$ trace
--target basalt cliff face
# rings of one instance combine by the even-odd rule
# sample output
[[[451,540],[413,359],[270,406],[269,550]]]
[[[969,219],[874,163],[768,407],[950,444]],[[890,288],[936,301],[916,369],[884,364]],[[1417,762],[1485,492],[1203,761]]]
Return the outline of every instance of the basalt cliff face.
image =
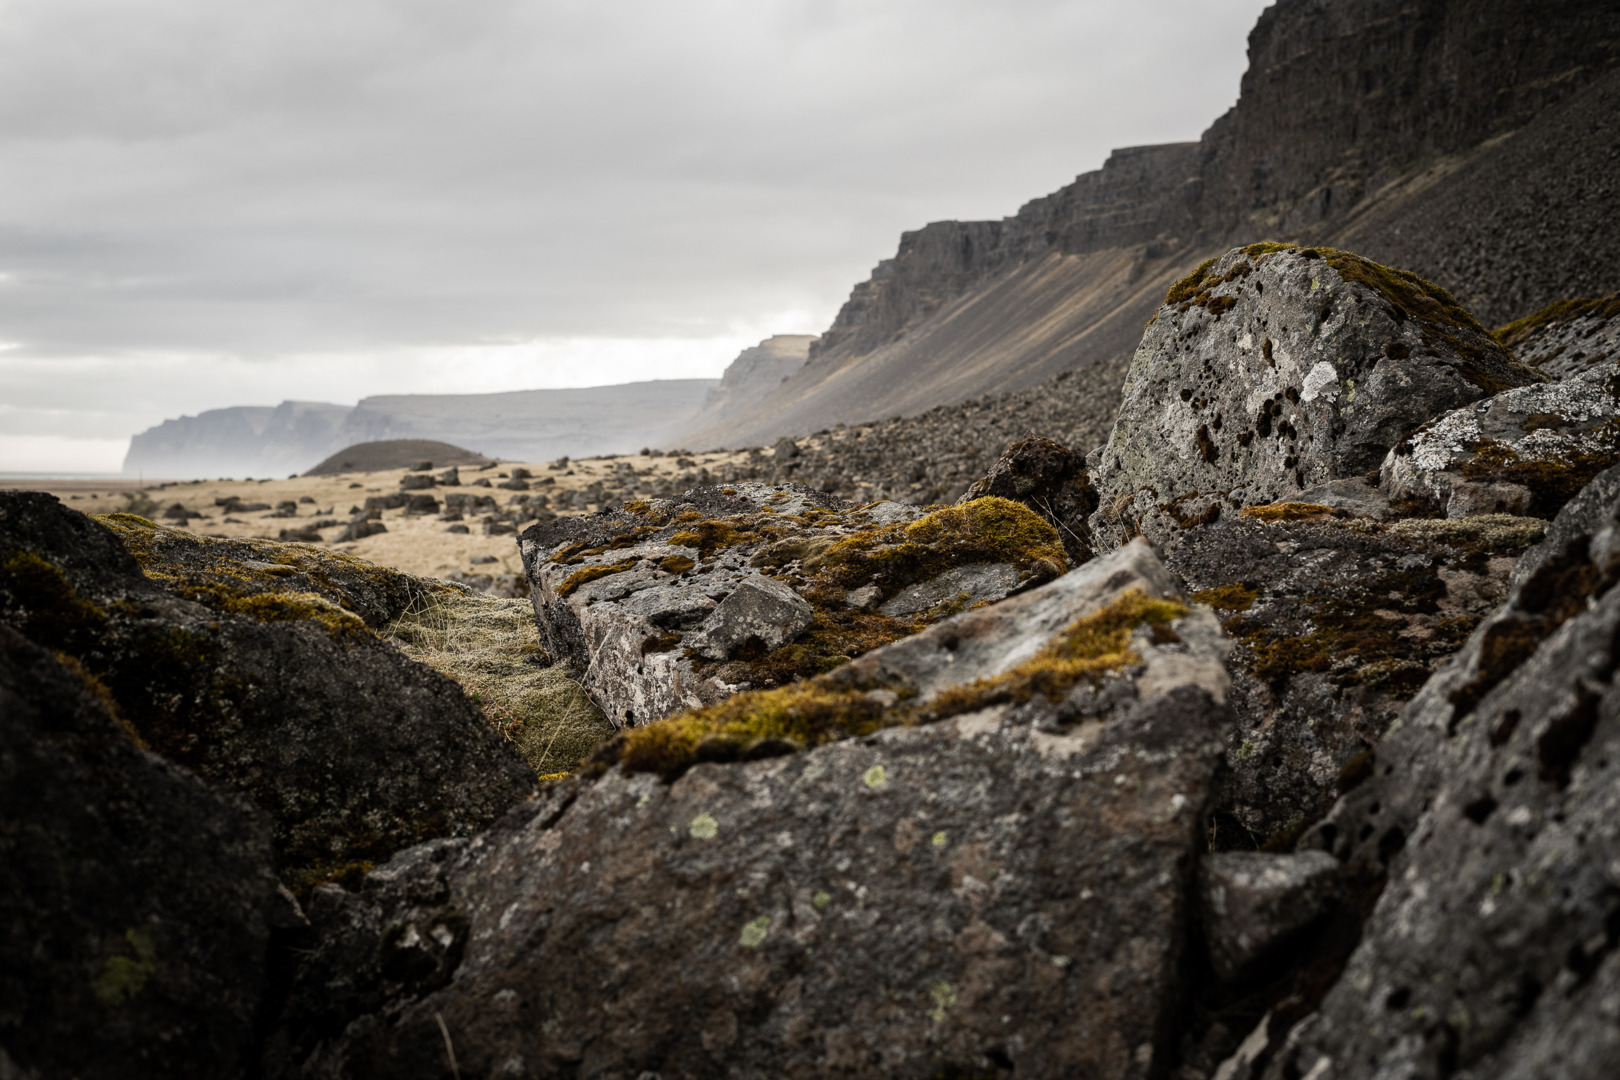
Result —
[[[1076,370],[1112,401],[1141,328],[1170,284],[1195,263],[1231,245],[1276,237],[1340,246],[1409,269],[1450,289],[1488,325],[1503,323],[1563,297],[1610,292],[1620,242],[1608,165],[1620,151],[1611,117],[1620,98],[1619,43],[1612,32],[1620,7],[1609,0],[1535,4],[1520,0],[1465,5],[1428,0],[1284,0],[1265,11],[1253,31],[1239,101],[1196,142],[1117,150],[1101,169],[999,221],[934,223],[902,236],[897,253],[856,288],[803,367],[765,399],[693,434],[737,446],[946,405],[994,391],[1027,390],[1062,371]]]

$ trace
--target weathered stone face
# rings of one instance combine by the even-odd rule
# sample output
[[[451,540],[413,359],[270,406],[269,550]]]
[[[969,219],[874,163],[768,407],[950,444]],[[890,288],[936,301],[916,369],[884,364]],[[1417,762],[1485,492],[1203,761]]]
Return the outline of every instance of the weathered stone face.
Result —
[[[1442,509],[1449,518],[1485,513],[1512,513],[1551,517],[1598,472],[1620,462],[1620,362],[1601,363],[1563,381],[1512,389],[1449,413],[1425,425],[1391,450],[1382,467],[1382,488],[1393,502],[1412,501]]]
[[[1366,783],[1352,791],[1306,841],[1332,851],[1363,881],[1388,881],[1347,967],[1319,1011],[1295,1027],[1265,1075],[1372,1075],[1366,1063],[1376,1063],[1379,1076],[1607,1077],[1620,1051],[1614,1006],[1620,987],[1615,868],[1620,865],[1620,788],[1612,775],[1620,760],[1620,654],[1620,473],[1610,469],[1555,521],[1545,542],[1522,561],[1509,601],[1481,626],[1453,664],[1430,681],[1380,747]]]
[[[1603,297],[1559,301],[1532,315],[1508,325],[1497,332],[1504,344],[1511,348],[1518,359],[1554,379],[1569,379],[1606,363],[1612,365],[1620,361],[1620,291]]]
[[[1343,252],[1255,245],[1230,251],[1173,289],[1143,337],[1126,381],[1118,421],[1092,477],[1102,503],[1091,524],[1104,544],[1115,544],[1142,528],[1152,537],[1202,514],[1292,498],[1308,488],[1370,472],[1402,437],[1427,420],[1496,392],[1537,381],[1537,374],[1517,363],[1441,289]]]
[[[1146,623],[1130,638],[1134,659],[1058,702],[1035,696],[761,762],[695,765],[672,784],[616,768],[595,781],[557,787],[479,840],[419,847],[372,875],[357,895],[325,890],[311,911],[328,936],[299,977],[292,1005],[305,1033],[335,1032],[312,1050],[304,1075],[413,1074],[444,1051],[447,1030],[463,1075],[660,1075],[911,1076],[1012,1067],[1026,1075],[1148,1076],[1166,1057],[1191,871],[1224,726],[1222,642],[1208,613],[1191,612],[1156,633]],[[1019,597],[951,619],[855,663],[905,682],[922,708],[978,678],[1015,668],[1078,621],[1137,591],[1162,598],[1169,578],[1143,543]],[[370,1014],[342,1028],[344,1005],[370,996]],[[397,973],[425,972],[413,987]]]
[[[1343,891],[1338,861],[1324,852],[1310,851],[1281,855],[1252,852],[1230,852],[1208,855],[1200,863],[1199,893],[1204,933],[1214,971],[1224,981],[1235,982],[1245,978],[1289,944],[1290,940],[1335,910]]]
[[[726,698],[739,690],[780,685],[817,674],[953,613],[1044,581],[1064,570],[1064,551],[1055,531],[1031,510],[997,499],[932,512],[888,501],[860,508],[795,485],[743,484],[733,488],[700,488],[670,500],[535,526],[519,542],[542,635],[552,655],[569,660],[592,696],[616,724],[633,726]]]
[[[254,1057],[255,1024],[267,978],[266,952],[272,929],[301,922],[295,906],[279,889],[271,869],[269,824],[261,814],[140,748],[99,701],[82,671],[64,665],[8,625],[0,624],[0,1037],[0,1075],[11,1077],[75,1076],[90,1079],[246,1075]]]
[[[400,848],[435,835],[468,834],[482,828],[533,790],[534,773],[451,680],[409,659],[370,633],[365,618],[383,619],[438,585],[310,549],[281,550],[288,563],[241,557],[281,546],[212,541],[126,517],[102,525],[40,493],[0,493],[0,616],[38,644],[74,657],[105,684],[126,719],[154,751],[254,800],[273,819],[278,868],[295,886],[365,869]]]

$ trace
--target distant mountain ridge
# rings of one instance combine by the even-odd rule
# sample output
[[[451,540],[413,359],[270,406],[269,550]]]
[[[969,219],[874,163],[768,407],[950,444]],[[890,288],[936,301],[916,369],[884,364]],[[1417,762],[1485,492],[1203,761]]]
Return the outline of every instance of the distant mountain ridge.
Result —
[[[282,475],[302,472],[339,450],[358,443],[402,439],[427,439],[456,444],[489,456],[528,461],[631,451],[663,441],[675,424],[696,412],[718,379],[655,380],[600,387],[534,390],[487,394],[387,395],[364,398],[355,406],[289,401],[274,407],[248,406],[218,409],[166,421],[133,437],[123,465],[124,473],[169,478]]]
[[[1282,0],[1262,13],[1249,38],[1249,63],[1238,102],[1195,142],[1118,150],[1102,167],[1000,221],[938,222],[902,235],[897,253],[856,286],[830,328],[810,347],[808,363],[763,399],[692,432],[692,442],[743,447],[835,425],[915,413],[993,392],[1029,389],[1063,370],[1077,370],[1104,395],[1115,394],[1144,323],[1171,284],[1199,261],[1239,242],[1276,238],[1344,246],[1433,278],[1489,323],[1505,322],[1563,296],[1603,294],[1619,284],[1620,226],[1610,183],[1620,128],[1613,122],[1620,5],[1610,0],[1499,0],[1465,4],[1435,0]],[[1484,217],[1457,221],[1459,200]]]

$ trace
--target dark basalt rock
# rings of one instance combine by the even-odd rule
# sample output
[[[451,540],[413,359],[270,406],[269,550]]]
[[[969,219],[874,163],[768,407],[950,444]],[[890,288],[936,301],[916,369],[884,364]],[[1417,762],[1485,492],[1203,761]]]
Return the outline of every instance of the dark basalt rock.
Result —
[[[437,586],[304,547],[206,540],[124,516],[108,519],[114,529],[63,507],[47,494],[0,492],[0,617],[40,645],[73,657],[106,685],[123,716],[152,749],[215,782],[245,794],[271,815],[280,872],[296,886],[363,869],[402,847],[432,836],[472,833],[533,790],[533,771],[491,729],[457,685],[372,636],[361,613],[378,618]]]
[[[75,662],[60,662],[8,625],[0,624],[0,1075],[11,1077],[154,1078],[245,1075],[252,1066],[271,932],[303,923],[295,903],[279,887],[271,870],[270,827],[262,813],[139,747],[132,733],[109,713],[105,690]]]
[[[1071,565],[1079,565],[1093,556],[1087,519],[1097,506],[1097,495],[1089,483],[1083,455],[1052,439],[1035,436],[1010,445],[989,469],[985,476],[973,484],[958,502],[965,502],[987,496],[996,496],[1023,503],[1040,514],[1059,531]]]
[[[1265,1074],[1271,1078],[1305,1074],[1438,1076],[1607,1077],[1620,1051],[1613,1007],[1620,989],[1620,888],[1620,788],[1612,775],[1620,763],[1620,589],[1620,469],[1599,476],[1555,521],[1545,541],[1519,564],[1509,601],[1477,630],[1456,660],[1427,684],[1380,746],[1362,782],[1305,841],[1338,855],[1352,878],[1385,885],[1348,966],[1318,1011],[1293,1028]]]
[[[455,1057],[462,1075],[928,1076],[1015,1070],[1021,1075],[1153,1076],[1170,1060],[1193,859],[1225,725],[1220,635],[1208,613],[1190,612],[1155,631],[1143,624],[1109,676],[1106,701],[1083,679],[1074,700],[1007,700],[946,719],[752,762],[697,764],[672,783],[616,767],[594,781],[557,784],[475,841],[443,841],[413,849],[368,876],[357,893],[323,888],[310,905],[321,940],[296,978],[283,1045],[290,1073],[310,1077],[418,1075]],[[964,613],[823,677],[833,681],[855,669],[904,681],[922,707],[1021,663],[1075,622],[1133,596],[1163,597],[1171,578],[1141,543],[994,607]]]

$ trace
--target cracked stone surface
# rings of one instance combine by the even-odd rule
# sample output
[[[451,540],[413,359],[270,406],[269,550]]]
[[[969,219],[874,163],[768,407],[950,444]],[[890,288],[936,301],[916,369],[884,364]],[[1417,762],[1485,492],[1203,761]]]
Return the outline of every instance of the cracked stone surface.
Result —
[[[1138,658],[1087,711],[1035,698],[760,762],[697,765],[672,784],[614,768],[595,781],[560,784],[477,840],[422,845],[372,874],[358,893],[324,889],[310,911],[325,937],[297,979],[286,1042],[305,1076],[414,1075],[452,1039],[463,1075],[571,1075],[923,1076],[1009,1067],[1030,1075],[1150,1076],[1166,1055],[1193,864],[1225,726],[1223,640],[1211,617],[1197,610],[1173,624],[1175,642],[1137,633]],[[1070,622],[1133,588],[1163,596],[1172,579],[1140,542],[1018,598],[956,617],[855,661],[870,671],[905,670],[922,699],[1025,658]]]

